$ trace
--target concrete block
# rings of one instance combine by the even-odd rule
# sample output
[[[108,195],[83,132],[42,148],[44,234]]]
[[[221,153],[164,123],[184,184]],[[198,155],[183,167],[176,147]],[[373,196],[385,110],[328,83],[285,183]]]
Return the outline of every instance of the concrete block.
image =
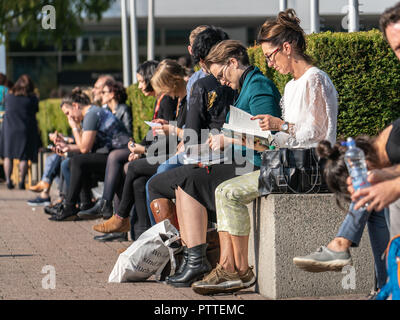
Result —
[[[310,273],[297,268],[293,263],[293,257],[309,254],[322,245],[327,245],[334,237],[345,216],[345,212],[339,209],[332,194],[287,195],[283,194],[276,194],[258,199],[248,206],[252,227],[249,239],[249,264],[255,266],[258,280],[256,286],[256,291],[267,298],[278,299],[302,297],[315,297],[360,294],[368,294],[374,286],[374,266],[367,228],[364,230],[364,234],[359,247],[350,249],[354,268],[345,268],[340,272],[332,272]]]

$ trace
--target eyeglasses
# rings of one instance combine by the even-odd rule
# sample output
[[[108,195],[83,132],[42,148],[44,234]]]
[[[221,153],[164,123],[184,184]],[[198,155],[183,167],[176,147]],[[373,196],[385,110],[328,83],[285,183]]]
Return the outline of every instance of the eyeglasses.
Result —
[[[278,48],[274,50],[271,54],[267,55],[265,55],[265,57],[267,61],[268,62],[272,62],[272,56],[281,50],[281,48]]]
[[[225,72],[227,68],[230,65],[228,64],[226,65],[225,66],[221,68],[221,70],[216,77],[217,81],[221,81],[225,79]]]

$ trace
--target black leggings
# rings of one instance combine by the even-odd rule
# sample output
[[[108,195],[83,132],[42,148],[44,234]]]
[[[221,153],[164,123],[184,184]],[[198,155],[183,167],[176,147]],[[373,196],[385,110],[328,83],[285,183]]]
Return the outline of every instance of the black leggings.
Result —
[[[86,154],[78,154],[71,157],[69,165],[70,165],[70,182],[66,198],[66,203],[69,205],[74,205],[78,202],[81,190],[90,191],[90,184],[94,175],[99,180],[103,180],[104,178],[106,167],[108,154],[94,153],[88,153]],[[84,197],[87,198],[87,195]]]
[[[117,186],[122,185],[124,176],[123,169],[125,163],[128,162],[128,157],[130,153],[128,147],[123,149],[118,149],[111,151],[109,155],[108,155],[105,173],[103,194],[102,198],[109,201],[113,199],[115,191],[119,191]],[[118,193],[118,197],[122,196]]]
[[[141,159],[135,160],[129,163],[122,194],[122,198],[119,204],[117,214],[124,219],[128,217],[133,205],[135,205],[135,209],[137,217],[134,225],[135,235],[140,234],[146,230],[151,226],[146,204],[146,195],[145,186],[147,182],[157,171],[160,162],[150,161],[146,158]]]

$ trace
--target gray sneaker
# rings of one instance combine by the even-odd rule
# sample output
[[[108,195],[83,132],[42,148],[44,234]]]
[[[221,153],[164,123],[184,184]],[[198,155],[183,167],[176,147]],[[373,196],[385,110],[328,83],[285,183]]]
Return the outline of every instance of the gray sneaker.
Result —
[[[294,258],[293,259],[294,264],[299,268],[309,272],[314,272],[337,271],[341,271],[344,266],[352,264],[351,256],[349,251],[339,252],[333,251],[322,245],[317,251],[308,255]]]

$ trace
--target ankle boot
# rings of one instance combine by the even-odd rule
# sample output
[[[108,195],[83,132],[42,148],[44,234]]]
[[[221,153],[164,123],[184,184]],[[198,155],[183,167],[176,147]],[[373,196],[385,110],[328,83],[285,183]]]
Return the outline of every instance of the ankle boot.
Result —
[[[101,218],[102,216],[101,210],[102,206],[103,199],[101,199],[97,201],[94,206],[86,210],[83,210],[79,211],[78,216],[82,219],[88,220]]]
[[[41,192],[46,191],[47,193],[50,189],[50,185],[49,183],[42,180],[35,185],[29,187],[29,190],[35,192]]]
[[[168,283],[175,287],[190,287],[192,283],[202,278],[206,273],[210,272],[212,268],[206,256],[207,243],[206,243],[188,249],[188,260],[184,268],[181,273],[175,276],[175,275],[169,278]]]
[[[171,276],[166,276],[165,280],[168,284],[170,278],[173,277],[177,276],[182,273],[185,268],[188,261],[188,248],[185,246],[183,246],[183,252],[182,250],[183,255],[183,259],[180,265],[176,270],[174,274]]]
[[[130,231],[131,226],[130,225],[130,219],[129,217],[125,218],[122,218],[116,215],[113,215],[112,217],[105,222],[104,223],[93,226],[93,230],[104,233],[122,232],[126,232]]]
[[[169,219],[170,223],[179,231],[179,227],[177,219],[176,208],[175,204],[169,199],[165,198],[161,198],[159,199],[154,200],[150,203],[150,207],[153,214],[154,220],[155,218],[156,223],[158,223],[166,219]]]
[[[101,212],[103,219],[107,219],[106,220],[112,217],[113,215],[113,205],[112,201],[106,200],[103,199],[101,210]]]

